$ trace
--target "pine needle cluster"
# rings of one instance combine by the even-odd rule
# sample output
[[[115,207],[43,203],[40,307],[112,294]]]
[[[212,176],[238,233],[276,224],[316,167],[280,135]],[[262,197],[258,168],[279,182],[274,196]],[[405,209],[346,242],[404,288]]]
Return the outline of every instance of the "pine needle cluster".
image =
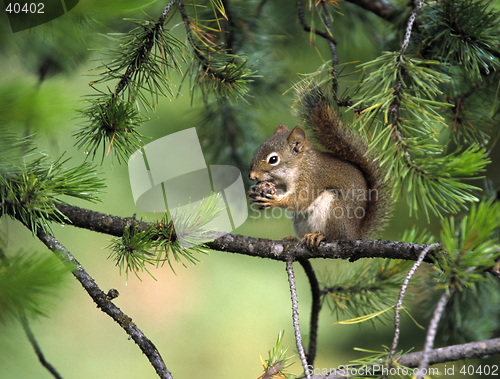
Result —
[[[97,175],[95,170],[88,162],[69,168],[65,167],[69,160],[60,158],[52,162],[46,155],[35,152],[35,147],[31,146],[28,139],[22,139],[4,130],[0,145],[0,171],[0,216],[7,215],[22,222],[35,234],[38,228],[44,230],[50,230],[49,222],[64,222],[64,216],[57,210],[56,205],[64,202],[65,196],[94,202],[98,201],[98,194],[105,187],[102,181]]]
[[[284,347],[283,344],[284,331],[280,331],[276,343],[268,352],[268,358],[264,361],[262,363],[264,371],[264,374],[257,379],[291,379],[296,376],[287,372],[287,368],[293,364],[292,360],[293,356],[287,356],[288,348]]]
[[[441,84],[450,79],[435,68],[440,63],[402,56],[397,52],[385,54],[374,60],[363,65],[365,69],[377,68],[369,74],[362,87],[363,95],[352,107],[362,108],[358,122],[363,129],[370,125],[371,141],[371,148],[377,152],[382,166],[386,168],[386,180],[395,184],[396,193],[404,196],[412,213],[421,212],[428,217],[432,213],[439,216],[448,213],[456,213],[467,206],[470,202],[479,200],[471,193],[478,188],[462,180],[466,178],[473,178],[484,169],[488,161],[485,149],[476,144],[447,154],[447,146],[442,144],[439,139],[442,129],[448,127],[442,114],[450,105],[442,101]]]
[[[439,275],[439,281],[445,283],[446,287],[456,287],[460,289],[473,286],[479,281],[483,281],[489,278],[485,275],[487,270],[495,266],[496,262],[500,257],[500,241],[498,235],[500,228],[500,202],[492,200],[485,200],[472,206],[469,213],[458,222],[453,218],[449,218],[442,221],[442,229],[440,235],[441,245],[447,254],[440,255],[436,265]]]
[[[94,160],[97,151],[102,150],[101,163],[112,148],[119,162],[123,162],[127,160],[131,154],[142,146],[142,136],[137,130],[145,120],[133,104],[116,97],[110,96],[104,97],[100,97],[96,99],[90,100],[90,106],[82,111],[81,114],[89,120],[89,125],[75,133],[77,140],[77,146],[84,149]]]
[[[329,274],[324,280],[322,292],[324,299],[332,312],[337,318],[344,317],[355,318],[378,312],[383,308],[390,307],[394,305],[403,280],[408,272],[411,262],[388,260],[374,260],[373,262],[361,264],[350,265]]]
[[[225,41],[221,39],[220,18],[226,17],[222,3],[214,1],[201,8],[211,8],[215,17],[207,20],[199,18],[199,5],[192,4],[189,8],[181,1],[171,0],[157,20],[139,20],[127,19],[136,26],[126,33],[116,33],[109,36],[113,46],[107,54],[111,58],[98,68],[102,71],[100,77],[91,83],[99,93],[96,99],[91,99],[89,108],[82,113],[89,123],[77,132],[78,146],[86,149],[92,157],[101,149],[103,157],[112,153],[122,162],[142,143],[140,134],[137,130],[146,119],[140,115],[139,111],[155,110],[160,97],[173,97],[177,91],[171,79],[173,72],[190,81],[190,91],[192,95],[199,89],[205,101],[211,94],[216,98],[228,99],[244,97],[255,74],[245,59],[240,55],[233,54]],[[180,18],[185,27],[186,41],[181,41],[174,32],[176,9],[180,14]],[[105,83],[114,83],[114,88],[104,92],[97,87]],[[173,24],[172,28],[167,28],[168,24]]]
[[[146,271],[150,276],[154,277],[148,269],[148,266],[159,266],[167,263],[175,273],[173,262],[184,266],[188,263],[195,264],[199,262],[197,255],[207,253],[208,249],[204,244],[220,235],[207,225],[210,221],[214,220],[222,209],[222,202],[220,196],[213,195],[202,200],[200,204],[196,207],[189,205],[181,212],[174,216],[175,224],[166,212],[159,221],[153,224],[144,231],[133,225],[126,228],[124,235],[113,240],[109,247],[111,252],[109,257],[113,259],[120,270],[128,276],[129,272],[134,273],[139,279],[139,272]]]

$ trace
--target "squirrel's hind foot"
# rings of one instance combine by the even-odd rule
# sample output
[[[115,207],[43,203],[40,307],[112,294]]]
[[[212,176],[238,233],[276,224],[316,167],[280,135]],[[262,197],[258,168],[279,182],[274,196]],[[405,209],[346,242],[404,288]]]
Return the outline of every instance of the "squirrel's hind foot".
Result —
[[[319,233],[308,233],[306,234],[305,234],[302,240],[302,241],[306,246],[309,250],[315,250],[319,247],[320,243],[326,240],[326,238],[323,234]]]

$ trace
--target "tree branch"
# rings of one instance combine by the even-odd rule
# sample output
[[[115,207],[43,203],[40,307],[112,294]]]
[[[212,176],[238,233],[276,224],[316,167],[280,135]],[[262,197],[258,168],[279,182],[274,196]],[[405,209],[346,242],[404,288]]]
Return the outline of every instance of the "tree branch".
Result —
[[[312,299],[310,320],[309,341],[307,354],[307,361],[309,365],[314,366],[314,362],[316,354],[317,344],[318,328],[319,314],[321,310],[321,293],[318,280],[314,270],[309,260],[301,259],[299,262],[303,268],[308,278],[311,289],[311,295]]]
[[[395,356],[399,339],[400,331],[400,311],[403,305],[403,302],[405,295],[410,279],[411,279],[429,251],[433,247],[430,244],[429,247],[423,250],[420,255],[418,259],[412,266],[404,280],[400,290],[397,302],[395,306],[394,325],[394,334],[392,346],[390,352],[391,361],[394,354]]]
[[[429,357],[433,347],[436,334],[437,334],[438,325],[444,311],[446,305],[449,301],[451,297],[456,291],[456,287],[451,287],[443,292],[436,306],[429,324],[426,337],[423,353],[418,367],[418,371],[416,377],[418,379],[423,379],[425,375],[427,369],[429,365]]]
[[[318,258],[331,259],[346,259],[352,262],[362,258],[382,258],[412,260],[417,260],[421,252],[430,245],[392,241],[372,240],[336,241],[321,244],[315,251],[310,251],[302,242],[278,241],[230,234],[226,234],[206,244],[210,249],[220,251],[281,261],[285,262],[287,254],[292,254],[295,260]],[[145,230],[152,224],[129,217],[124,218],[65,204],[60,204],[56,207],[67,219],[71,225],[82,228],[115,236],[121,237],[126,227],[134,225],[141,230]],[[432,263],[432,256],[439,253],[439,248],[435,248],[431,253],[427,255],[424,261]]]
[[[492,339],[458,345],[454,345],[446,347],[431,350],[429,354],[429,365],[469,359],[480,358],[489,355],[500,354],[500,338]],[[417,367],[422,359],[424,352],[409,353],[398,359],[398,363],[404,366],[413,368]]]
[[[102,291],[94,280],[85,270],[77,260],[56,238],[40,229],[37,229],[37,237],[64,262],[68,263],[74,267],[72,273],[81,284],[100,309],[111,317],[115,322],[119,324],[134,341],[148,358],[160,378],[165,379],[172,379],[172,375],[168,370],[160,354],[153,343],[148,339],[132,320],[129,316],[122,312],[114,303],[110,301],[107,295]]]
[[[330,33],[325,32],[310,27],[306,22],[304,14],[304,9],[303,0],[298,0],[297,3],[297,13],[299,21],[304,31],[313,33],[319,36],[336,45],[336,41]]]
[[[483,356],[500,354],[500,337],[492,339],[458,345],[454,345],[436,349],[430,351],[429,356],[429,365],[485,357]],[[424,351],[406,354],[397,359],[398,364],[410,368],[417,368],[424,355]],[[329,374],[315,375],[310,379],[343,379],[351,377],[345,372],[340,369]],[[384,362],[381,362],[379,368],[384,367]]]
[[[21,316],[21,323],[26,335],[36,354],[42,366],[46,368],[54,378],[58,379],[62,379],[62,377],[50,362],[47,361],[41,348],[32,331],[26,316],[23,313]]]
[[[300,360],[305,374],[307,379],[310,379],[310,374],[308,368],[309,367],[303,345],[299,319],[298,300],[296,288],[295,279],[293,268],[293,263],[294,259],[290,255],[286,261],[286,270],[288,278],[292,304],[292,318],[295,337],[296,345]]]

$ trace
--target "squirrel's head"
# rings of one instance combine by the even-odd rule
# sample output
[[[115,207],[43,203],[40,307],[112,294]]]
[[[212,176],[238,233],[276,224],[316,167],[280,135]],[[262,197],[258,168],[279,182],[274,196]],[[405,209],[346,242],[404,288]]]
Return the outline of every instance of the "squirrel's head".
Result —
[[[273,135],[260,146],[255,153],[251,164],[249,176],[250,180],[263,181],[272,181],[278,186],[283,185],[286,187],[287,182],[291,181],[298,171],[300,163],[306,152],[310,150],[310,143],[306,136],[304,129],[297,127],[290,131],[285,125],[279,125],[276,129]]]

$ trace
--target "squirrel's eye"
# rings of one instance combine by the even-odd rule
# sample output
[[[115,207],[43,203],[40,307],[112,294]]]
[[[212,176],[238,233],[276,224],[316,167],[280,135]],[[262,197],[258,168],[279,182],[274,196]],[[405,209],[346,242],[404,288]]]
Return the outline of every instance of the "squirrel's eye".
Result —
[[[280,161],[280,159],[277,153],[273,152],[274,153],[269,154],[267,158],[267,160],[268,164],[273,165],[277,165]]]

